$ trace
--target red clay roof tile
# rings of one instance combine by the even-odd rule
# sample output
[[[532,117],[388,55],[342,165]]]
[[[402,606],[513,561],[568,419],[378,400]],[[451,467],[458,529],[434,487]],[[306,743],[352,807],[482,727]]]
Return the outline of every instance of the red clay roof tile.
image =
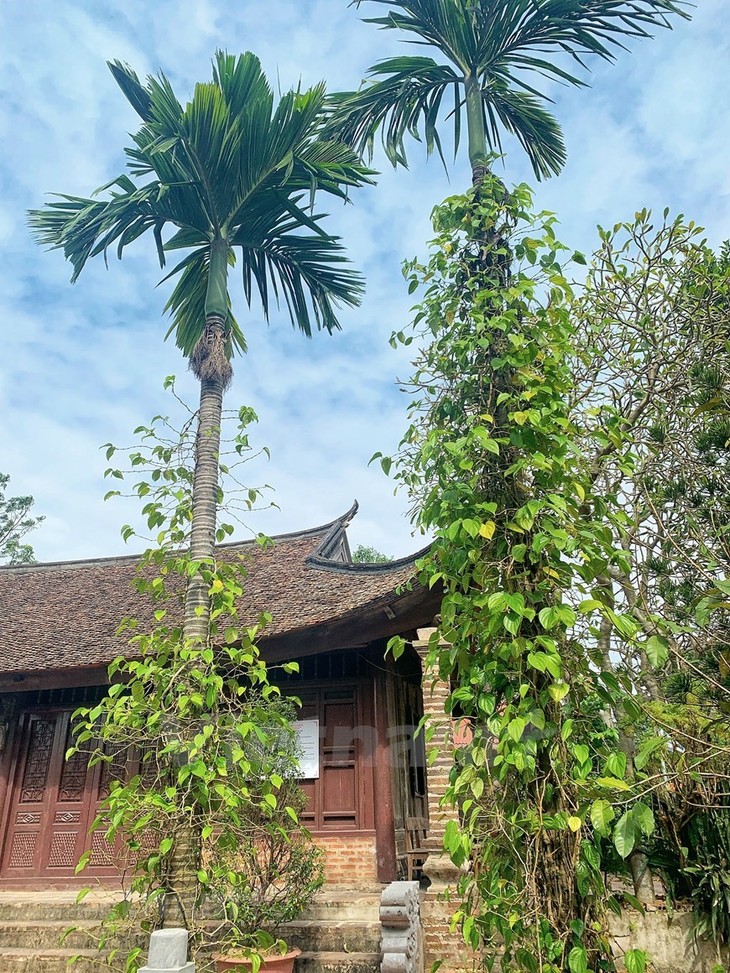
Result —
[[[105,666],[128,647],[128,635],[115,635],[119,622],[126,617],[138,618],[143,629],[151,627],[155,605],[132,586],[139,557],[121,557],[104,559],[0,568],[0,675]],[[277,636],[327,623],[372,604],[385,603],[393,597],[396,588],[414,576],[414,557],[384,565],[356,565],[339,560],[345,530],[357,507],[325,526],[297,533],[277,536],[272,548],[262,548],[253,541],[223,545],[220,550],[225,557],[242,556],[248,571],[240,617],[254,622],[262,610],[273,616],[264,636]]]

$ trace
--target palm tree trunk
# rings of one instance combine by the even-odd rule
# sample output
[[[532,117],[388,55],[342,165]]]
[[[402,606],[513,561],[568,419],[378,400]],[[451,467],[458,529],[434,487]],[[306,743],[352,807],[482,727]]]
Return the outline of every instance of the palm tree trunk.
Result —
[[[186,823],[179,827],[175,839],[174,851],[169,860],[161,915],[163,928],[184,928],[191,930],[194,924],[195,910],[199,895],[197,873],[201,865],[201,828],[192,823]]]
[[[212,563],[215,556],[215,534],[216,530],[219,470],[220,435],[224,386],[221,378],[205,378],[201,380],[198,425],[196,440],[196,460],[194,477],[190,555],[191,561]],[[188,582],[186,593],[183,631],[185,639],[204,642],[208,636],[210,605],[207,582],[197,572]],[[209,322],[211,327],[223,330],[223,323],[219,320]]]
[[[196,440],[196,457],[193,490],[190,556],[192,562],[214,563],[219,477],[219,461],[224,381],[220,376],[200,377],[200,402]],[[170,860],[163,911],[163,926],[167,928],[183,927],[190,929],[198,895],[197,873],[201,846],[200,827],[194,824],[195,816],[194,809],[192,819],[179,828]],[[205,645],[209,638],[210,608],[209,582],[197,571],[187,582],[183,628],[183,641]],[[215,314],[206,316],[206,330],[202,340],[209,347],[215,347],[224,341],[225,318]]]
[[[472,169],[472,185],[476,187],[481,184],[488,170],[487,161],[488,157],[481,87],[477,76],[470,74],[464,78],[469,158]]]
[[[214,562],[219,478],[219,460],[223,394],[232,377],[232,371],[226,351],[226,320],[228,309],[227,275],[229,246],[223,238],[212,240],[205,306],[205,329],[190,359],[190,367],[200,382],[200,402],[196,440],[196,462],[194,474],[190,555],[191,561]],[[209,635],[210,601],[207,582],[196,572],[187,582],[183,634],[185,639],[204,642]]]
[[[190,367],[200,382],[200,401],[196,442],[190,549],[190,561],[214,565],[218,499],[223,395],[232,377],[232,370],[226,351],[226,339],[228,246],[223,239],[215,239],[211,248],[204,331],[191,357]],[[199,892],[196,875],[199,865],[201,839],[196,810],[193,806],[190,820],[178,830],[169,864],[166,895],[163,907],[163,926],[189,928]],[[188,578],[185,599],[183,630],[183,641],[204,645],[209,641],[211,602],[208,583],[199,571]]]

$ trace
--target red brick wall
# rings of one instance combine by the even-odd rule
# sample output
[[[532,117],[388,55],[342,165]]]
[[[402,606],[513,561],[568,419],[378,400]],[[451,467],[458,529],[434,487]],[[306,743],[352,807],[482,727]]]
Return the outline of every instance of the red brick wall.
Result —
[[[437,756],[427,767],[429,827],[425,844],[432,849],[423,870],[432,883],[421,899],[421,919],[423,935],[425,969],[429,970],[434,962],[441,962],[440,973],[461,973],[479,968],[478,957],[465,945],[459,929],[451,930],[451,919],[459,904],[455,889],[460,873],[443,850],[443,839],[448,819],[457,819],[456,809],[447,803],[442,806],[441,802],[446,792],[453,763],[454,731],[463,736],[463,727],[453,722],[445,710],[446,700],[450,693],[450,686],[427,667],[429,637],[433,629],[418,630],[419,640],[413,643],[422,661],[424,671],[422,682],[424,710],[433,732],[426,751],[437,750]]]
[[[376,856],[376,839],[374,835],[331,836],[313,835],[314,841],[325,853],[325,880],[328,884],[354,887],[377,883]]]

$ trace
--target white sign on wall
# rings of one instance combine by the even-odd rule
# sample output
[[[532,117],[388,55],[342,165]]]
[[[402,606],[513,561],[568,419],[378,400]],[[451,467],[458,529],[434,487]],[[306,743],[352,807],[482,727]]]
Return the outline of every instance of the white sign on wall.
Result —
[[[299,753],[299,779],[315,779],[320,777],[319,756],[319,720],[314,718],[309,720],[295,721],[293,724],[296,734]]]

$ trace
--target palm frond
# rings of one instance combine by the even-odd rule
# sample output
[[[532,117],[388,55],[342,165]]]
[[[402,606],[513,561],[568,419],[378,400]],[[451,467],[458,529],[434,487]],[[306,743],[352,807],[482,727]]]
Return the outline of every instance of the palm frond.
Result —
[[[618,50],[625,49],[625,40],[651,37],[655,28],[671,28],[671,15],[688,19],[685,0],[536,0],[514,0],[507,4],[491,0],[480,0],[477,4],[483,17],[480,34],[478,60],[485,67],[496,62],[509,63],[512,67],[538,71],[576,85],[581,82],[576,76],[550,61],[535,59],[534,54],[567,55],[585,67],[583,58],[587,55],[595,55],[607,60],[613,60]]]
[[[213,77],[223,96],[232,117],[242,114],[249,108],[252,102],[270,101],[273,105],[273,93],[264,73],[259,58],[249,51],[240,56],[235,56],[219,50],[214,57]]]
[[[358,306],[365,288],[362,276],[345,265],[349,263],[337,238],[330,236],[307,236],[289,233],[281,233],[269,237],[256,247],[241,247],[241,259],[244,291],[247,301],[251,304],[254,288],[259,292],[264,317],[269,320],[272,294],[278,308],[283,298],[293,325],[309,337],[314,329],[332,331],[341,329],[335,308],[343,305]]]
[[[347,268],[340,245],[323,230],[322,217],[311,209],[317,192],[346,199],[349,189],[372,181],[372,173],[352,149],[325,132],[325,85],[285,93],[277,103],[257,57],[249,53],[236,58],[220,51],[215,56],[212,81],[196,85],[191,99],[183,107],[163,73],[142,83],[132,69],[117,61],[109,65],[116,82],[143,120],[126,151],[128,171],[100,189],[98,198],[60,196],[30,215],[30,223],[40,242],[64,251],[76,280],[89,258],[115,248],[120,258],[127,246],[151,229],[161,266],[168,252],[188,251],[163,280],[176,280],[165,310],[172,313],[170,330],[179,348],[189,356],[203,330],[211,246],[216,239],[241,248],[245,297],[250,303],[257,288],[267,317],[271,298],[283,298],[295,326],[310,334],[313,328],[336,329],[335,305],[358,302],[363,280]],[[245,350],[245,339],[229,308],[230,352]],[[231,267],[236,254],[230,249]]]
[[[516,2],[501,6],[502,16],[508,20],[504,25],[505,53],[526,48],[544,51],[563,51],[575,57],[585,54],[595,54],[608,59],[615,57],[616,50],[624,47],[623,38],[649,38],[655,28],[671,28],[671,16],[689,19],[687,9],[691,5],[683,0],[545,0],[535,3],[530,0],[516,0]],[[495,8],[494,0],[485,0],[491,8]]]
[[[508,0],[359,0],[354,0],[356,8],[365,2],[387,7],[390,11],[386,16],[366,19],[384,28],[403,30],[420,42],[437,47],[457,65],[474,68],[496,55],[527,48],[578,55],[591,53],[611,57],[611,46],[623,47],[622,38],[650,37],[655,28],[671,28],[673,16],[689,20],[690,0]]]
[[[144,121],[149,121],[151,116],[151,100],[149,92],[145,89],[136,73],[126,64],[117,60],[106,62],[114,78],[127,99],[135,110]]]
[[[407,134],[420,142],[422,129],[429,155],[435,148],[443,160],[438,124],[443,97],[449,87],[458,83],[458,77],[450,66],[437,64],[431,57],[399,57],[380,62],[371,69],[371,77],[378,79],[366,83],[361,90],[340,100],[331,122],[331,130],[360,153],[371,150],[375,133],[380,129],[383,144],[387,157],[392,164],[407,166],[404,138]]]
[[[162,222],[153,205],[159,189],[156,183],[112,194],[110,199],[101,200],[61,195],[41,209],[29,211],[29,223],[39,243],[47,245],[51,249],[62,249],[73,268],[71,280],[75,283],[89,258],[102,253],[106,256],[108,250],[115,242],[120,258],[125,247],[149,229],[157,226]],[[124,176],[110,184],[128,186]],[[158,248],[158,257],[165,259]]]
[[[529,93],[506,88],[501,93],[493,88],[483,99],[487,134],[490,148],[498,153],[502,151],[500,129],[504,129],[516,137],[527,155],[538,179],[548,178],[559,173],[565,165],[566,151],[560,127],[553,115],[542,106],[537,98]]]
[[[436,47],[462,71],[466,72],[475,62],[479,36],[478,27],[480,20],[479,3],[466,2],[466,0],[368,0],[390,8],[390,13],[383,17],[365,18],[367,22],[373,23],[385,29],[395,29],[404,31],[414,43]],[[359,7],[363,0],[356,0],[355,6]],[[476,14],[470,13],[476,7]]]
[[[491,147],[500,146],[500,126],[518,135],[539,178],[559,170],[565,152],[556,122],[537,102],[549,98],[528,80],[531,74],[576,86],[586,83],[572,68],[571,61],[585,67],[585,57],[591,54],[611,61],[629,39],[650,37],[655,29],[672,27],[673,18],[689,18],[687,0],[352,0],[356,8],[367,2],[387,9],[383,16],[365,18],[382,28],[403,31],[407,42],[436,48],[450,64],[448,68],[428,58],[392,58],[372,65],[359,92],[342,95],[331,104],[331,128],[360,151],[372,148],[374,132],[380,128],[387,156],[393,163],[406,165],[404,135],[420,139],[419,121],[423,121],[428,150],[440,146],[437,124],[445,76],[437,80],[437,70],[450,71],[457,86],[468,78],[479,77],[485,99],[494,91],[500,100],[486,110]],[[456,96],[453,111],[455,151],[459,146],[461,100]]]

